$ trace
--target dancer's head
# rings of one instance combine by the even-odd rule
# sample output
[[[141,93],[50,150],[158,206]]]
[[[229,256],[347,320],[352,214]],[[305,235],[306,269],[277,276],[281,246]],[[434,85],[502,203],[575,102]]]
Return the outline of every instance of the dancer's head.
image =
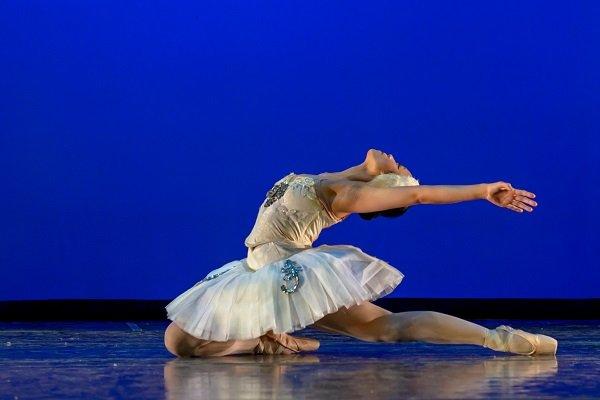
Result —
[[[378,187],[412,186],[419,185],[418,180],[414,178],[408,169],[395,161],[393,155],[391,155],[376,149],[369,149],[366,156],[364,164],[368,172],[374,177],[366,184]],[[374,212],[364,213],[358,213],[361,218],[368,220],[381,216],[391,218],[403,215],[409,207],[397,208]]]
[[[394,156],[378,149],[370,148],[367,152],[363,164],[369,174],[374,177],[384,173],[393,173],[406,176],[412,176],[411,172],[407,168],[395,161]]]

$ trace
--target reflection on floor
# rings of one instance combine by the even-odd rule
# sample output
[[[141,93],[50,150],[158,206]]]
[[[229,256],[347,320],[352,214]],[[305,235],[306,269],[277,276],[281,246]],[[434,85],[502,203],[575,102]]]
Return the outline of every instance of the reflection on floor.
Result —
[[[476,320],[490,329],[502,323],[537,333],[545,333],[558,339],[559,347],[557,356],[535,357],[509,355],[470,345],[443,345],[416,343],[369,343],[308,329],[297,332],[298,336],[316,337],[321,340],[321,348],[316,352],[303,354],[270,356],[240,355],[199,359],[175,359],[164,349],[162,336],[167,321],[28,323],[0,323],[0,399],[94,399],[117,398],[144,399],[263,399],[322,399],[479,398],[511,398],[600,397],[600,321],[514,321]]]

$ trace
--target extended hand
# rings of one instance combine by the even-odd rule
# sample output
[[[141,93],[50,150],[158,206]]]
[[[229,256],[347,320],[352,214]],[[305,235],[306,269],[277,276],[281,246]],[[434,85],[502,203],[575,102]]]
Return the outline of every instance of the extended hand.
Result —
[[[491,203],[500,207],[507,208],[516,212],[522,212],[525,210],[530,212],[533,211],[533,207],[537,206],[537,202],[534,201],[535,194],[524,190],[513,188],[510,183],[500,181],[493,183],[487,184],[486,191],[486,200],[490,201]]]

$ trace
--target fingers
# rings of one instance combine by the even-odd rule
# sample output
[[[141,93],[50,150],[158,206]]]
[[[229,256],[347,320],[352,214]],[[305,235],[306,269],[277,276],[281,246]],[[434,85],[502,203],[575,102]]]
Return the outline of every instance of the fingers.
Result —
[[[530,198],[535,198],[535,194],[527,191],[525,190],[519,189],[515,189],[516,194],[519,195],[524,196]]]
[[[511,200],[510,205],[529,212],[533,211],[533,207],[537,206],[537,202],[533,201],[528,198],[524,198],[523,196],[514,196],[516,197]]]
[[[516,212],[523,212],[523,209],[522,209],[511,204],[509,204],[505,207],[512,210]]]
[[[513,199],[529,205],[532,206],[537,206],[537,202],[536,202],[528,197],[520,195],[516,195]]]
[[[539,204],[532,199],[536,197],[534,193],[525,190],[512,188],[513,192],[513,198],[510,203],[506,207],[516,212],[521,212],[525,211],[532,212],[534,207],[535,207]]]
[[[533,211],[533,208],[524,203],[521,202],[516,200],[511,201],[511,205],[515,206],[521,209],[525,210],[529,212]]]
[[[501,181],[496,183],[496,190],[503,191],[509,191],[500,202],[504,207],[516,212],[522,213],[524,211],[532,212],[534,207],[538,205],[537,201],[531,200],[537,196],[533,193],[522,189],[517,189],[507,182]]]

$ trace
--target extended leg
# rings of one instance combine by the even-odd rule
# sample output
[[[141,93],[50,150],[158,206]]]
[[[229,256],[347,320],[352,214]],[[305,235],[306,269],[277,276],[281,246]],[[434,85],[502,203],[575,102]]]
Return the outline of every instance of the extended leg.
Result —
[[[433,311],[408,311],[410,312],[395,313],[377,318],[368,324],[368,329],[384,332],[383,337],[386,341],[419,341],[442,344],[468,344],[483,345],[485,337],[489,330],[485,327],[447,314]]]
[[[312,327],[326,331],[344,334],[363,340],[370,341],[396,342],[401,341],[421,341],[433,343],[473,344],[482,345],[488,329],[476,324],[453,316],[433,311],[413,311],[397,313],[393,313],[369,302],[347,308],[342,308],[335,313],[329,314],[313,324]]]
[[[343,308],[316,321],[311,327],[324,331],[343,334],[367,341],[382,342],[419,341],[443,344],[472,344],[482,346],[489,329],[480,325],[446,314],[433,311],[413,311],[397,313],[393,313],[369,302],[347,308]],[[525,351],[531,348],[531,344],[524,339],[516,337],[514,341],[515,348],[519,347]]]

